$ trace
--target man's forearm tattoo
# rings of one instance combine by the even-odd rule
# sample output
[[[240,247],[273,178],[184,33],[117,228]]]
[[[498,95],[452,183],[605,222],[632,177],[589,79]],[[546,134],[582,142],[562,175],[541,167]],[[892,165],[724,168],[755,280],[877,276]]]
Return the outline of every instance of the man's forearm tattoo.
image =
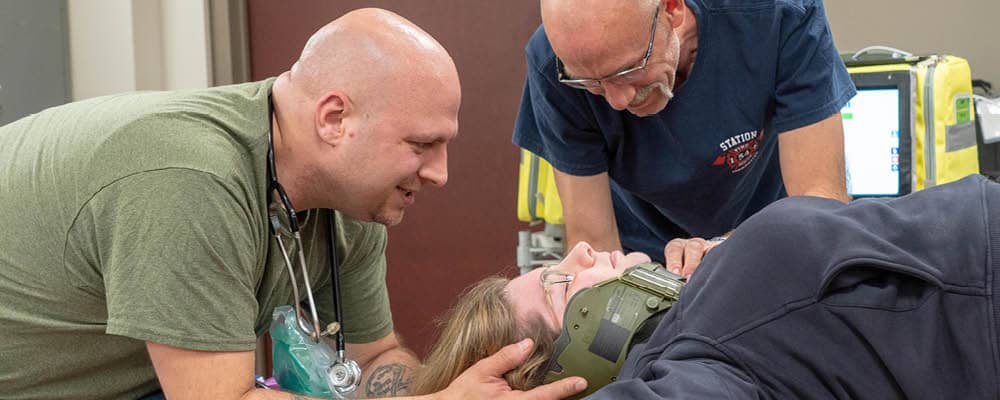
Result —
[[[368,380],[365,386],[367,398],[397,396],[406,394],[411,383],[411,379],[408,375],[409,369],[404,365],[397,363],[383,364],[373,371]]]

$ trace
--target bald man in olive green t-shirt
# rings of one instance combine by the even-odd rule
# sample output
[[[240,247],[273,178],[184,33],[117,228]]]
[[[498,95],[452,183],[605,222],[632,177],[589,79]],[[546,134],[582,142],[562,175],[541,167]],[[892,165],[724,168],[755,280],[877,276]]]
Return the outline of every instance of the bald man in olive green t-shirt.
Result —
[[[214,351],[254,350],[257,337],[267,331],[273,307],[294,302],[287,269],[270,235],[266,220],[267,97],[274,79],[259,82],[192,92],[150,92],[104,97],[57,107],[0,128],[0,180],[7,189],[0,193],[0,220],[6,228],[0,236],[0,354],[5,354],[0,373],[5,398],[136,398],[159,387],[144,341],[197,350]],[[385,226],[341,216],[336,225],[346,337],[352,343],[370,343],[393,332],[385,281]],[[303,230],[305,251],[322,321],[333,321],[326,237],[329,212],[310,211]]]

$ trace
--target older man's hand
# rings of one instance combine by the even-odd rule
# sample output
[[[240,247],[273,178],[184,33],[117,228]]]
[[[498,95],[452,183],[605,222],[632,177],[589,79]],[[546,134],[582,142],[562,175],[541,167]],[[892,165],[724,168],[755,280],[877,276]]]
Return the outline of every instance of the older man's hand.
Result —
[[[688,279],[694,272],[707,252],[722,242],[723,239],[719,239],[707,240],[702,238],[678,239],[670,240],[666,245],[664,251],[664,257],[667,270]]]

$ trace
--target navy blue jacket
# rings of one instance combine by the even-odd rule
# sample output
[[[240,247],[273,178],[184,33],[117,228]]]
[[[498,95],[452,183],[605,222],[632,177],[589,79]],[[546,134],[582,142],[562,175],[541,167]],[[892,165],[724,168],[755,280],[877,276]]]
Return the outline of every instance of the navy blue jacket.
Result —
[[[592,395],[596,399],[717,398],[748,399],[998,399],[998,320],[1000,287],[992,281],[1000,266],[1000,186],[981,177],[971,177],[892,200],[859,200],[847,205],[829,199],[802,197],[783,199],[747,220],[734,236],[708,254],[673,309],[668,312],[648,343],[633,348],[617,381]]]

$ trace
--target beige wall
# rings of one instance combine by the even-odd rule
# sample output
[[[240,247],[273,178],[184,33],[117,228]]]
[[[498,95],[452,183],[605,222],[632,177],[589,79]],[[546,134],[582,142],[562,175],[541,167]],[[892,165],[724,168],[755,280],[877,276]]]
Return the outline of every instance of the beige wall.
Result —
[[[135,58],[134,49],[131,43],[132,38],[131,9],[129,0],[67,1],[70,45],[70,71],[72,87],[71,92],[74,100],[92,97],[104,94],[124,91],[135,90],[136,74],[131,62]]]
[[[973,77],[988,80],[994,84],[995,90],[1000,89],[1000,16],[1000,1],[996,0],[824,0],[837,48],[842,52],[855,51],[871,45],[887,45],[917,54],[938,53],[947,53],[969,59]]]
[[[207,0],[74,0],[67,2],[70,39],[72,97],[76,100],[118,92],[138,90],[163,90],[208,87],[212,81],[211,49],[209,29],[209,13]]]

